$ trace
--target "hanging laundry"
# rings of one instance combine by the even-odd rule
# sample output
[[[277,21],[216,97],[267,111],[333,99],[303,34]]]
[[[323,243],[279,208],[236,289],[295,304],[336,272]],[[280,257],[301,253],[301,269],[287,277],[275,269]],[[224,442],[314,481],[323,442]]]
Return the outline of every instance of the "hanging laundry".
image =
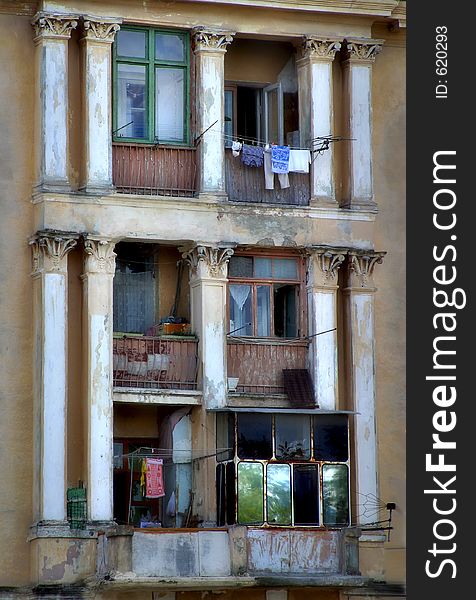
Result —
[[[270,190],[274,190],[274,173],[272,169],[272,157],[271,148],[267,145],[264,152],[264,165],[265,185],[265,189]],[[290,188],[288,173],[279,173],[278,178],[281,189]]]
[[[146,463],[145,459],[142,459],[141,464],[141,465],[140,488],[142,496],[145,497],[146,489]]]
[[[271,148],[272,172],[279,174],[287,174],[289,171],[289,164],[290,146],[283,146],[273,145]]]
[[[259,146],[254,146],[243,144],[242,151],[242,163],[247,166],[252,167],[262,167],[264,162],[263,153],[263,148]]]
[[[289,157],[289,172],[304,173],[309,173],[309,166],[311,162],[311,154],[309,150],[301,149],[291,149]]]
[[[163,460],[154,458],[145,458],[146,468],[146,498],[156,498],[163,497],[165,493],[163,481]]]
[[[232,153],[234,157],[238,157],[242,148],[242,143],[241,143],[237,141],[233,141],[232,144]]]

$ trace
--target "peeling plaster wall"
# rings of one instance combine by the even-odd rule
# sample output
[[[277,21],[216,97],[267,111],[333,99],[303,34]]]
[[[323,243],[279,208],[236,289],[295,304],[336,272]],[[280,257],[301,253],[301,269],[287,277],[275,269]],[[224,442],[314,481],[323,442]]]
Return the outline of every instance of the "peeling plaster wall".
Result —
[[[32,208],[29,199],[33,183],[34,79],[34,49],[29,17],[17,17],[0,14],[0,33],[2,61],[2,76],[0,80],[0,195],[2,232],[0,236],[0,253],[2,264],[0,275],[0,372],[2,384],[0,403],[2,410],[0,421],[0,455],[2,459],[0,494],[0,585],[26,584],[29,580],[29,546],[26,540],[32,516],[33,443],[32,364],[33,341],[32,336],[32,307],[31,254],[26,240],[33,232]]]

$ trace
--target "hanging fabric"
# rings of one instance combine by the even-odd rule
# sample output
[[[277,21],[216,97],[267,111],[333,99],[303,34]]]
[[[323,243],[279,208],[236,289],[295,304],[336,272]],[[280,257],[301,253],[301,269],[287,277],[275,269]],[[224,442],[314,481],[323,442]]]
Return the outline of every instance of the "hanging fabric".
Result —
[[[237,141],[233,141],[232,144],[232,153],[234,157],[238,157],[241,151],[242,147],[242,143],[241,143]]]
[[[263,148],[259,146],[254,146],[243,144],[242,151],[242,162],[245,166],[254,167],[258,167],[258,168],[263,166]]]
[[[264,150],[264,165],[265,185],[265,189],[270,190],[274,190],[274,173],[272,169],[272,158],[271,149],[269,148]],[[285,189],[290,187],[288,173],[279,173],[278,178],[281,189]]]
[[[311,162],[311,154],[309,150],[299,150],[291,149],[289,156],[289,172],[304,173],[306,174],[309,173],[309,166]]]
[[[140,488],[142,496],[144,497],[146,493],[146,462],[144,458],[141,462],[141,469],[140,484]]]
[[[165,494],[163,479],[163,460],[156,458],[145,458],[146,468],[146,498],[159,498],[164,496]]]
[[[271,148],[271,153],[272,169],[273,173],[282,174],[287,174],[289,171],[289,164],[290,146],[283,146],[273,145]]]

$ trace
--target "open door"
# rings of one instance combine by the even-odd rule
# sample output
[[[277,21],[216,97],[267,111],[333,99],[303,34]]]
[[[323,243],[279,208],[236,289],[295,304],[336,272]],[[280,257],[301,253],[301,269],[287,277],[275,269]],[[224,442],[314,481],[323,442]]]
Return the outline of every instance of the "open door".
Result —
[[[276,143],[280,145],[284,145],[284,109],[283,94],[281,82],[264,87],[263,90],[263,113],[264,137],[267,143]]]

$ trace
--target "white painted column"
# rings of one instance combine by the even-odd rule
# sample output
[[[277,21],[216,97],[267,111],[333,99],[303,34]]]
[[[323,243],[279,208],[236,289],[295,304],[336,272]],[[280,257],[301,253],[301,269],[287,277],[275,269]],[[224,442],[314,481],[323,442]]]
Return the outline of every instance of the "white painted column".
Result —
[[[320,247],[312,249],[309,259],[309,267],[307,291],[308,295],[308,327],[311,338],[309,352],[309,368],[314,384],[315,398],[319,408],[327,410],[336,410],[338,406],[338,376],[337,317],[337,280],[338,270],[345,258],[346,251],[332,248]]]
[[[346,186],[344,190],[345,207],[366,210],[375,210],[376,204],[374,200],[372,170],[372,100],[371,96],[372,82],[372,66],[377,55],[381,50],[383,40],[355,39],[348,39],[345,43],[348,59],[343,62],[344,93],[345,101],[346,137],[351,140],[346,142],[347,167]]]
[[[83,332],[85,343],[85,383],[87,411],[87,460],[88,520],[95,522],[109,522],[113,520],[113,421],[112,366],[113,280],[115,265],[114,243],[108,240],[100,240],[87,236],[84,241],[85,255],[83,281]]]
[[[36,93],[39,101],[36,111],[36,185],[40,190],[55,191],[68,191],[70,187],[68,175],[68,163],[69,157],[68,136],[68,44],[72,29],[76,28],[77,22],[74,16],[68,15],[49,14],[41,12],[36,14],[32,21],[35,32],[36,58]]]
[[[196,28],[193,33],[194,51],[196,58],[196,81],[197,113],[196,136],[200,136],[198,144],[199,160],[199,179],[198,186],[200,194],[226,195],[225,181],[224,112],[224,59],[227,45],[232,42],[234,33],[200,28]]]
[[[320,38],[312,36],[304,39],[301,51],[302,58],[297,61],[298,70],[299,102],[301,145],[305,147],[316,147],[318,144],[311,141],[318,137],[333,135],[334,128],[333,91],[333,63],[336,53],[341,47],[340,41],[335,38],[324,37]],[[334,145],[330,144],[328,149],[318,155],[312,154],[313,161],[311,167],[311,205],[336,207],[334,175]]]
[[[89,193],[109,193],[112,189],[112,119],[111,48],[116,32],[121,28],[117,22],[105,19],[95,20],[86,17],[83,23],[83,36],[80,42],[81,46],[83,71],[83,119],[84,147],[82,180],[80,188]]]
[[[382,263],[385,252],[359,252],[349,251],[347,287],[343,290],[346,296],[346,310],[348,346],[349,388],[353,409],[356,413],[354,420],[354,455],[356,487],[357,523],[362,524],[375,521],[374,509],[376,500],[379,496],[378,489],[378,473],[375,410],[376,395],[375,364],[374,302],[376,289],[373,283],[373,272],[376,264]]]
[[[33,256],[34,300],[35,428],[35,477],[34,488],[35,520],[39,522],[43,521],[64,522],[66,518],[66,430],[67,396],[67,253],[78,243],[70,236],[44,234],[40,233],[30,240]]]
[[[206,408],[221,408],[226,406],[227,392],[226,349],[226,320],[227,266],[233,250],[229,248],[215,248],[203,245],[199,245],[182,255],[190,267],[190,283],[192,327],[199,339],[199,354],[202,365],[202,380],[203,402]]]

